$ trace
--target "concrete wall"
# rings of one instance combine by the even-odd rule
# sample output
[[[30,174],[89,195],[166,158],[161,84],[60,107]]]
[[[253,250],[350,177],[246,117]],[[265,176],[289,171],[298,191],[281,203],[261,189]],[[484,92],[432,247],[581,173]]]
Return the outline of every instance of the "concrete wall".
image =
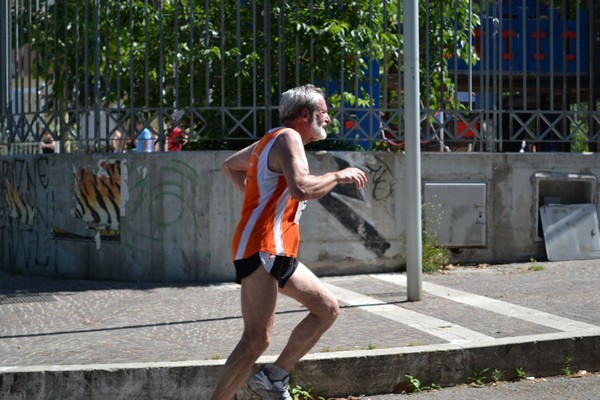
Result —
[[[219,165],[231,153],[223,151],[143,154],[78,154],[7,156],[0,158],[0,269],[11,272],[88,279],[106,279],[132,281],[229,281],[234,275],[229,253],[230,240],[238,218],[242,198],[226,180]],[[582,202],[578,197],[597,199],[596,177],[600,175],[600,156],[596,154],[531,153],[527,154],[423,153],[422,158],[422,182],[485,183],[484,245],[477,247],[455,246],[452,261],[464,264],[475,262],[498,263],[546,259],[544,244],[537,231],[537,213],[540,189],[550,196],[554,190],[569,202]],[[339,186],[324,198],[310,202],[302,217],[300,259],[318,274],[347,274],[395,271],[404,268],[406,228],[406,194],[410,190],[405,183],[406,158],[399,154],[359,152],[320,152],[307,154],[312,172],[317,174],[350,165],[365,169],[370,183],[360,192],[350,186]],[[585,194],[569,195],[580,190]],[[582,175],[584,184],[577,186]]]

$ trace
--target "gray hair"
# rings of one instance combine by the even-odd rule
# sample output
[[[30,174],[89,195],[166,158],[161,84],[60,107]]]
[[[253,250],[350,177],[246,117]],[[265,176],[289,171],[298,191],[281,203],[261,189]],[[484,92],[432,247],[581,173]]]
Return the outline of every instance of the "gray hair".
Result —
[[[324,96],[323,90],[311,84],[307,84],[305,85],[290,89],[283,93],[281,97],[279,107],[280,121],[283,123],[287,121],[292,120],[301,114],[304,109],[308,109],[311,113],[317,109],[320,98]]]

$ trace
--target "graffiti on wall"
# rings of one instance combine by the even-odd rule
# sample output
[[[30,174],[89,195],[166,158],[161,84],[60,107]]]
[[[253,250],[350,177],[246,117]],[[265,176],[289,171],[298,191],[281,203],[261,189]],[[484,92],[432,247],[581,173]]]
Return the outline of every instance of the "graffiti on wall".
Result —
[[[192,165],[179,158],[166,159],[165,165],[160,169],[160,174],[151,176],[146,165],[135,166],[136,174],[131,175],[131,202],[129,206],[129,215],[134,218],[144,218],[153,227],[158,228],[151,231],[145,231],[143,226],[130,228],[135,232],[136,236],[148,239],[154,242],[158,241],[161,233],[158,229],[173,228],[182,223],[191,226],[198,237],[202,237],[198,213],[194,205],[190,189],[199,187],[201,178],[196,168]]]
[[[380,257],[384,255],[391,245],[378,231],[376,227],[364,218],[355,210],[347,199],[352,199],[360,201],[366,201],[364,192],[358,190],[352,185],[338,185],[329,193],[318,200],[321,205],[337,220],[348,230],[354,234],[366,248]],[[392,196],[393,194],[393,189],[391,177],[391,170],[382,160],[378,160],[376,165],[368,166],[370,179],[373,183],[371,197],[379,202]],[[334,156],[339,169],[341,169],[351,166],[349,162],[341,158]]]
[[[394,179],[391,168],[380,158],[376,158],[376,162],[366,165],[371,183],[371,195],[374,201],[386,201],[394,197]],[[389,212],[392,216],[393,212]]]
[[[53,156],[0,158],[0,242],[5,250],[0,258],[2,262],[26,269],[31,267],[59,269],[58,262],[66,257],[62,250],[69,249],[58,241],[96,241],[97,250],[99,241],[118,244],[124,257],[133,261],[145,260],[140,255],[146,255],[153,245],[162,246],[169,258],[176,258],[181,266],[193,265],[195,257],[211,257],[209,239],[204,230],[208,229],[214,210],[205,200],[212,198],[207,191],[213,188],[212,174],[219,169],[198,168],[198,163],[188,162],[186,158],[161,157],[160,163],[149,164],[149,158],[103,159],[92,167],[78,162],[73,165],[65,165],[65,159]],[[392,211],[395,203],[393,170],[386,164],[386,158],[373,156],[361,159],[359,167],[368,174],[369,184],[359,191],[353,185],[339,185],[330,193],[319,200],[332,223],[345,231],[352,241],[378,257],[390,256],[391,242],[388,235],[388,224],[377,223],[386,219],[388,209]],[[340,168],[348,167],[353,161],[343,155],[332,158]],[[127,230],[124,236],[121,231],[125,226]],[[88,157],[82,157],[78,160],[87,161]],[[182,243],[171,247],[170,243]]]
[[[47,233],[55,216],[55,192],[49,188],[49,170],[54,167],[55,159],[50,157],[42,157],[34,159],[25,158],[4,158],[0,160],[0,242],[6,245],[6,252],[2,254],[2,259],[16,265],[17,260],[28,267],[34,265],[45,267],[50,266],[50,251],[47,241]]]

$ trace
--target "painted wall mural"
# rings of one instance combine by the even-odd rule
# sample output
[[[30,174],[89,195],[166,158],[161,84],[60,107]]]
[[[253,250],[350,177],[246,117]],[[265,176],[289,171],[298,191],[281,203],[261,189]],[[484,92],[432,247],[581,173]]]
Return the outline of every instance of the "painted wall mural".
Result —
[[[13,185],[9,179],[5,179],[6,195],[6,202],[8,206],[9,217],[19,219],[24,225],[34,226],[34,221],[35,211],[33,207],[25,201]]]
[[[75,180],[73,193],[74,201],[74,206],[70,214],[75,218],[91,224],[94,228],[108,228],[112,230],[119,229],[122,205],[122,197],[121,193],[122,177],[126,177],[126,168],[121,165],[125,163],[120,160],[103,160],[99,162],[97,171],[81,167],[76,167],[73,172]]]
[[[344,227],[354,234],[365,247],[380,257],[384,255],[391,245],[378,231],[374,224],[368,221],[357,212],[353,208],[345,199],[353,199],[361,201],[366,201],[366,196],[363,192],[358,190],[352,185],[338,185],[329,193],[318,200],[321,205],[327,210],[329,214],[339,221]],[[391,177],[391,171],[383,161],[378,160],[377,164],[372,166],[367,166],[370,173],[369,179],[373,179],[373,193],[371,193],[372,198],[379,201],[383,200],[393,195],[393,189]],[[333,156],[338,168],[341,169],[351,166],[349,162],[339,157]]]

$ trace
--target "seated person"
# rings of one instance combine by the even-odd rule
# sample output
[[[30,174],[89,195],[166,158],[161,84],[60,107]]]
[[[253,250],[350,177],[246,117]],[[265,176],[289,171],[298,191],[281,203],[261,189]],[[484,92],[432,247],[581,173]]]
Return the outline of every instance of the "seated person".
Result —
[[[184,130],[186,125],[185,121],[182,117],[182,112],[180,111],[174,114],[172,126],[173,126],[171,130],[167,135],[167,147],[168,151],[181,151],[184,145],[188,143],[188,137]]]
[[[56,147],[56,143],[50,132],[48,130],[44,130],[40,138],[40,144],[39,142],[40,150],[41,154],[55,153]]]
[[[110,142],[113,152],[117,153],[121,153],[126,152],[129,147],[130,138],[121,130],[117,129],[110,137]]]
[[[188,137],[186,133],[179,127],[174,127],[168,135],[167,134],[168,151],[178,151],[182,150],[183,146],[188,143]]]

